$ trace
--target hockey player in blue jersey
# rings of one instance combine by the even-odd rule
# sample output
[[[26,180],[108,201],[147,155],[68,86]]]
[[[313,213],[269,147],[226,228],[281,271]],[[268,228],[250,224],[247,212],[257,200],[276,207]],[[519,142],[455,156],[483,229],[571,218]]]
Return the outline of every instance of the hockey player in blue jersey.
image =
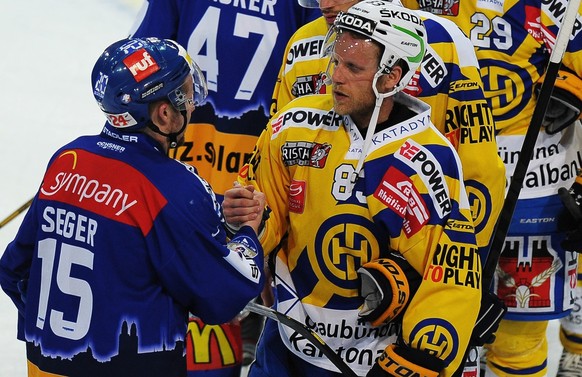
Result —
[[[81,137],[59,149],[51,159],[39,189],[14,241],[9,244],[0,261],[0,284],[18,308],[18,338],[27,343],[28,376],[186,376],[184,352],[188,313],[193,313],[208,323],[222,323],[236,316],[251,299],[259,294],[263,283],[263,253],[256,235],[264,206],[264,194],[255,191],[257,215],[227,242],[220,206],[210,186],[189,166],[168,157],[168,148],[180,145],[191,114],[207,95],[206,83],[199,68],[182,47],[173,41],[154,38],[120,40],[107,48],[96,62],[91,76],[93,95],[108,121],[99,135]]]

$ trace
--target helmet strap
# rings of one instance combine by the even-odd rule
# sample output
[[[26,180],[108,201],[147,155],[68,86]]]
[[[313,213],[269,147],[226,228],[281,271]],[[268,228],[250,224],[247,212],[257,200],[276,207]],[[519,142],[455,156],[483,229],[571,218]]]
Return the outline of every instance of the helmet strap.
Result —
[[[182,127],[176,132],[170,133],[166,133],[160,130],[159,127],[149,120],[146,126],[154,132],[167,138],[168,142],[169,149],[175,149],[178,145],[177,140],[178,136],[184,132],[186,127],[189,122],[186,110],[180,111],[180,112],[183,117],[184,121]]]
[[[378,121],[380,110],[383,103],[384,99],[394,95],[398,90],[398,86],[386,93],[380,93],[377,88],[377,82],[380,77],[386,73],[381,70],[378,70],[373,79],[372,86],[376,97],[375,106],[373,111],[367,128],[361,155],[360,156],[354,172],[353,173],[347,188],[348,192],[351,192],[358,178],[363,176],[364,174],[362,170],[364,161],[368,154],[376,128]]]

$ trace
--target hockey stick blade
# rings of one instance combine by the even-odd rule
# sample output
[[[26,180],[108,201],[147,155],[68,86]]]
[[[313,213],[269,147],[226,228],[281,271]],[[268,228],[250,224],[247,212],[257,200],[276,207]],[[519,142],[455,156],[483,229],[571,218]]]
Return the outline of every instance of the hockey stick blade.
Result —
[[[355,373],[334,350],[321,339],[319,335],[304,324],[282,313],[275,310],[251,301],[246,305],[246,309],[257,314],[262,315],[278,322],[292,329],[302,335],[308,340],[326,356],[340,371],[344,376],[353,377],[358,377]]]
[[[536,141],[548,106],[562,60],[575,24],[581,0],[569,0],[564,15],[554,48],[551,53],[546,73],[546,77],[542,84],[530,123],[528,127],[504,203],[493,232],[487,257],[482,270],[483,281],[482,285],[483,289],[490,289],[492,284],[497,264],[500,257],[519,196],[535,146]]]

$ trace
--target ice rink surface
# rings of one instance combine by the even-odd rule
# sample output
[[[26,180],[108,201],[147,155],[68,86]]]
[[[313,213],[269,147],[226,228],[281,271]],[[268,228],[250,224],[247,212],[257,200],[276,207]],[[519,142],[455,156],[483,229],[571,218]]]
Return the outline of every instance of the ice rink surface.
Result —
[[[30,0],[24,1],[0,0],[0,34],[3,38],[0,62],[0,106],[2,115],[0,129],[0,222],[32,197],[36,191],[48,160],[54,151],[62,145],[82,134],[98,133],[105,119],[92,97],[90,74],[94,63],[102,51],[111,43],[128,35],[143,0]],[[4,293],[0,291],[0,377],[26,377],[25,344],[16,340],[16,309]],[[548,376],[554,376],[562,349],[557,336],[558,324],[553,320],[548,329],[550,344]],[[24,215],[20,215],[0,230],[0,255],[15,235]]]

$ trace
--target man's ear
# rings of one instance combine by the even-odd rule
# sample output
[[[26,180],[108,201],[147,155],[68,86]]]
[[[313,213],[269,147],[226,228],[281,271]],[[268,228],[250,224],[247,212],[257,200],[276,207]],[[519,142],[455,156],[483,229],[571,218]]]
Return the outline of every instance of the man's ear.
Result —
[[[164,127],[165,125],[170,123],[171,118],[172,114],[170,104],[164,101],[160,101],[152,105],[151,110],[150,108],[151,118],[152,122],[160,128]]]
[[[392,90],[399,82],[402,76],[403,72],[400,66],[395,65],[392,69],[390,73],[381,76],[378,80],[378,89],[379,93],[386,93]]]

